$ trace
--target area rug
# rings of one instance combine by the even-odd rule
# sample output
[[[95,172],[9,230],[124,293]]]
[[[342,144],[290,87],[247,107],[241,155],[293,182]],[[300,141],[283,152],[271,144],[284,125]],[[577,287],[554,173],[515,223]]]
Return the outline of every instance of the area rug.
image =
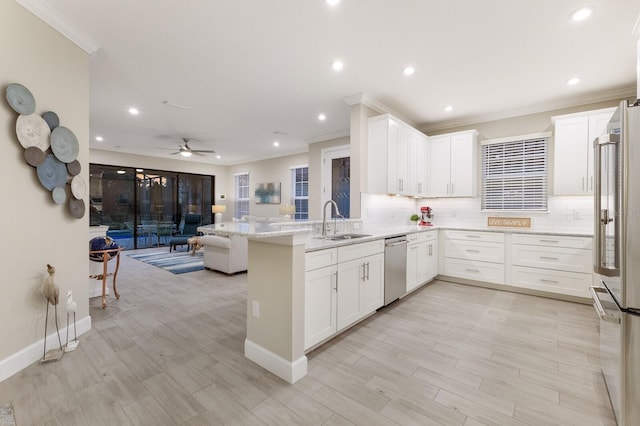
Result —
[[[0,406],[0,426],[15,426],[16,424],[14,416],[13,408],[11,404],[8,404]]]
[[[166,270],[175,274],[179,274],[202,270],[204,269],[204,251],[201,250],[196,252],[194,256],[191,255],[191,251],[187,252],[158,252],[148,253],[130,254],[129,257]]]

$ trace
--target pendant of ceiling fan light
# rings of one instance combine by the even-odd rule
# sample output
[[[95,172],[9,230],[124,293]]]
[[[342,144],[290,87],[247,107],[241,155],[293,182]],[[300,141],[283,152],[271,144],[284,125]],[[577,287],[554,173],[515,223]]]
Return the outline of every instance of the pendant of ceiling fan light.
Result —
[[[190,106],[186,105],[183,105],[171,102],[165,99],[164,99],[159,102],[162,104],[180,109],[185,109],[183,110],[190,109]]]

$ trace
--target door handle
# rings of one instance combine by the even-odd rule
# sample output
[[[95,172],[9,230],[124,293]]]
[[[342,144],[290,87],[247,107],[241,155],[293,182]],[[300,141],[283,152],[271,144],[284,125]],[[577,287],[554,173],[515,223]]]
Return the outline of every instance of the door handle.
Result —
[[[603,307],[597,294],[598,293],[608,293],[607,289],[603,287],[592,286],[589,288],[593,301],[594,301],[593,305],[599,318],[605,321],[617,324],[620,324],[620,318],[612,315],[608,315]]]

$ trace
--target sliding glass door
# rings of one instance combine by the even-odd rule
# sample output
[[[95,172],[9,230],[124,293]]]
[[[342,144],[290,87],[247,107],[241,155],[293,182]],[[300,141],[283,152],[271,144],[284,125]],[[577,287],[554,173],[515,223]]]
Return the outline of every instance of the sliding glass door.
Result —
[[[200,215],[202,225],[211,223],[211,207],[214,197],[214,177],[210,176],[102,165],[90,164],[90,225],[105,225],[110,226],[106,234],[116,239],[121,246],[128,248],[142,248],[168,245],[172,235],[180,232],[185,214],[192,213]]]

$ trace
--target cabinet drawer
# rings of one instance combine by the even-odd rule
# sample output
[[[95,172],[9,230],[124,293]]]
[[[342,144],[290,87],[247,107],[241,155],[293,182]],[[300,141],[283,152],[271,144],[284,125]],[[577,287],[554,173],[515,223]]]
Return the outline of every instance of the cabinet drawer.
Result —
[[[414,243],[415,243],[421,240],[420,237],[420,233],[413,233],[407,235],[407,240],[409,244]]]
[[[384,240],[377,240],[369,242],[355,244],[339,247],[337,248],[338,252],[338,262],[343,262],[384,252]]]
[[[512,244],[512,264],[514,265],[573,272],[586,273],[590,273],[592,264],[592,250],[565,248]]]
[[[449,239],[471,241],[494,242],[500,243],[504,243],[504,233],[498,232],[467,231],[457,230],[445,230],[444,235],[445,239]]]
[[[583,249],[592,249],[592,238],[588,237],[572,237],[568,236],[546,235],[514,234],[512,235],[512,244],[532,245],[550,247],[561,247]]]
[[[436,231],[429,231],[427,232],[422,232],[419,234],[421,238],[422,241],[433,241],[438,239],[438,232]]]
[[[306,253],[305,258],[305,270],[308,271],[317,269],[337,264],[337,248],[333,248],[329,249],[315,251]]]
[[[444,264],[444,274],[453,277],[463,278],[500,284],[504,284],[504,265],[502,264],[479,262],[467,260],[454,259],[446,258]]]
[[[512,284],[515,286],[581,297],[589,297],[589,287],[591,284],[592,274],[558,271],[554,271],[520,266],[512,266]]]
[[[504,263],[504,244],[493,242],[467,241],[453,240],[445,240],[445,257],[487,262]]]

